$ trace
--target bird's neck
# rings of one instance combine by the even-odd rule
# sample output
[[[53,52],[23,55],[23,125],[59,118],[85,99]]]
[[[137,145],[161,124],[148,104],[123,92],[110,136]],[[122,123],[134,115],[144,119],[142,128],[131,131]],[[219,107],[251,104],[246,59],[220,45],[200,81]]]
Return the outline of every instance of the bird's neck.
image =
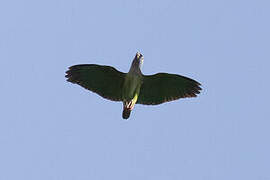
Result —
[[[134,61],[133,61],[129,71],[130,74],[142,74],[141,71],[139,63],[138,63]]]

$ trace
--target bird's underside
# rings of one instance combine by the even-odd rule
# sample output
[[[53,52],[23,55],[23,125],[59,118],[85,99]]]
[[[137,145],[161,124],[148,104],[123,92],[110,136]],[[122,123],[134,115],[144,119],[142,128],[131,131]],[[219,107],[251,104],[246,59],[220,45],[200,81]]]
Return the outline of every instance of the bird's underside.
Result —
[[[133,61],[129,72],[125,73],[121,72],[110,66],[105,66],[93,64],[89,64],[75,65],[70,67],[66,74],[67,81],[77,84],[91,91],[96,93],[104,98],[114,101],[123,101],[123,112],[122,116],[125,120],[129,118],[130,113],[136,104],[155,105],[179,99],[180,98],[195,97],[201,92],[200,83],[194,80],[177,74],[159,73],[152,75],[143,75],[140,70],[141,65],[144,57],[139,53],[137,53]]]

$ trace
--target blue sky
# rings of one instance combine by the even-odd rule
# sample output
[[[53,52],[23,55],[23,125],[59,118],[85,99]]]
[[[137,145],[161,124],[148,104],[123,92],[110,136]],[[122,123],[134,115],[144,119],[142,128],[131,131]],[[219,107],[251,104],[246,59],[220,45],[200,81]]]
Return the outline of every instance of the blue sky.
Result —
[[[0,2],[0,73],[1,77],[0,110],[0,180],[7,180],[63,180],[75,180],[135,179],[160,180],[166,179],[207,180],[236,180],[240,179],[253,180],[270,180],[269,107],[269,86],[270,35],[269,12],[270,2],[262,0],[253,1],[249,0],[207,0],[203,1],[193,0],[178,1],[174,0],[160,1],[126,0],[104,1],[69,0],[25,1],[12,0]],[[138,50],[145,58],[142,70],[145,75],[160,72],[167,72],[181,74],[192,78],[202,83],[203,91],[197,98],[184,99],[156,106],[136,105],[128,122],[121,118],[122,104],[106,100],[76,85],[66,82],[64,75],[69,66],[82,63],[110,65],[124,72],[128,71],[133,57]]]

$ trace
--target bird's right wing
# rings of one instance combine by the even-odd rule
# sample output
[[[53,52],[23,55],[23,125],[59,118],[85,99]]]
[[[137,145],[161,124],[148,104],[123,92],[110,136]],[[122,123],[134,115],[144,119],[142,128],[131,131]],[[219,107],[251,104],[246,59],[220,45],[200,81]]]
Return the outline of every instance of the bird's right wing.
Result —
[[[201,89],[200,87],[200,83],[199,83],[192,79],[182,76],[175,74],[162,73],[158,73],[154,75],[151,75],[143,76],[143,83],[142,83],[137,103],[139,104],[154,105],[160,104],[166,102],[175,100],[181,98],[192,97],[196,97],[196,94],[199,94]]]
[[[104,66],[93,64],[84,64],[80,65],[76,65],[69,67],[69,69],[66,73],[66,78],[68,78],[67,81],[77,84],[89,90],[94,92],[107,99],[115,101],[122,101],[122,89],[124,81],[125,75],[127,73],[123,73],[110,66]]]

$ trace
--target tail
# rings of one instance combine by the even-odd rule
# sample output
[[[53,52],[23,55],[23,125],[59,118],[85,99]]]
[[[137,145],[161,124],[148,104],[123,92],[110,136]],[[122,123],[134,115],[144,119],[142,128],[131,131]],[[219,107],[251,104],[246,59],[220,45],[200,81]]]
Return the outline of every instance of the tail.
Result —
[[[130,115],[131,111],[131,109],[129,108],[124,107],[122,115],[123,119],[128,119]]]

